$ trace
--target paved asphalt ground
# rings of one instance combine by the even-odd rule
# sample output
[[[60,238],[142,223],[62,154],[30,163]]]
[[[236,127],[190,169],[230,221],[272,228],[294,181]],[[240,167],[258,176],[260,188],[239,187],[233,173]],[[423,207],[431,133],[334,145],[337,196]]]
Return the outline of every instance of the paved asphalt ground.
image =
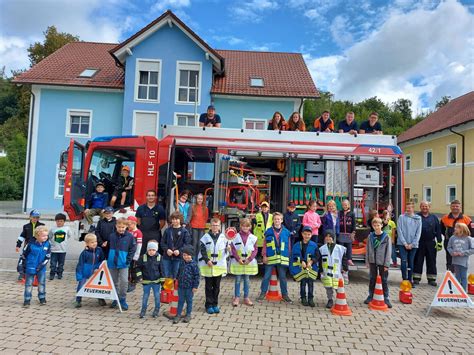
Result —
[[[315,286],[316,309],[305,307],[298,303],[299,284],[289,281],[289,292],[295,303],[291,304],[263,302],[252,308],[244,306],[232,308],[233,276],[227,276],[222,283],[220,300],[221,310],[220,315],[209,315],[204,312],[204,281],[196,294],[192,321],[188,324],[173,325],[165,317],[138,319],[142,290],[139,286],[128,298],[130,310],[121,314],[110,308],[102,308],[92,299],[84,299],[82,309],[75,309],[73,305],[76,284],[73,271],[83,244],[72,239],[67,257],[65,278],[61,280],[47,281],[47,306],[40,306],[35,297],[29,309],[22,309],[23,286],[17,283],[15,270],[18,255],[14,252],[14,244],[24,220],[0,219],[0,353],[20,353],[25,354],[48,353],[71,354],[140,353],[217,353],[240,354],[263,353],[350,353],[367,354],[400,353],[431,354],[474,353],[472,346],[472,334],[474,327],[474,309],[454,309],[440,308],[434,309],[429,317],[425,317],[426,311],[434,296],[435,288],[427,285],[425,281],[413,291],[414,301],[410,306],[398,302],[398,289],[401,278],[399,270],[390,270],[389,282],[391,298],[394,308],[387,313],[369,311],[363,302],[367,294],[368,275],[366,270],[351,272],[351,282],[346,288],[348,303],[354,314],[350,317],[334,316],[324,308],[325,292],[319,281]],[[251,279],[251,298],[255,299],[259,291],[260,277]],[[444,271],[444,251],[438,255],[439,270]],[[470,272],[474,272],[474,261],[471,261]],[[169,309],[165,303],[161,311]]]

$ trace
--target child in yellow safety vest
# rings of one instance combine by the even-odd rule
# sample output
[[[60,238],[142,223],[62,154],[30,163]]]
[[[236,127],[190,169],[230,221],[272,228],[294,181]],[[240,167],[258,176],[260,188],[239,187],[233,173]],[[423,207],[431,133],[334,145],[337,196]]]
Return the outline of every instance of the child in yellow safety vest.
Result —
[[[253,233],[257,238],[257,245],[260,249],[263,247],[264,235],[265,231],[272,226],[273,222],[273,216],[270,212],[270,206],[267,201],[263,201],[260,205],[260,212],[256,213],[255,217],[252,222],[254,226],[253,229]]]
[[[238,306],[240,301],[240,286],[242,279],[244,286],[244,305],[253,306],[253,304],[249,298],[250,284],[250,275],[256,275],[258,272],[258,267],[257,260],[255,259],[258,250],[257,245],[257,237],[250,232],[251,226],[251,222],[247,217],[240,220],[240,230],[231,243],[231,249],[230,272],[235,275],[235,296],[233,302],[234,307]]]
[[[220,312],[218,305],[218,298],[220,290],[221,277],[227,273],[228,242],[225,236],[221,231],[221,221],[217,218],[211,218],[210,231],[203,236],[200,241],[199,266],[201,274],[205,279],[205,297],[206,295],[205,307],[208,314],[216,314]]]
[[[347,248],[334,242],[335,236],[333,232],[329,230],[324,232],[324,245],[319,249],[321,257],[322,273],[322,283],[326,290],[328,301],[325,308],[332,308],[334,303],[333,299],[334,289],[338,288],[339,279],[342,278],[342,261]]]
[[[283,225],[283,215],[277,211],[273,216],[273,223],[272,227],[266,230],[262,251],[263,261],[265,265],[265,270],[261,285],[261,292],[256,301],[262,301],[265,297],[268,290],[274,266],[278,275],[283,300],[288,303],[293,304],[292,300],[289,298],[288,293],[286,275],[288,269],[291,252],[290,237],[290,233]]]

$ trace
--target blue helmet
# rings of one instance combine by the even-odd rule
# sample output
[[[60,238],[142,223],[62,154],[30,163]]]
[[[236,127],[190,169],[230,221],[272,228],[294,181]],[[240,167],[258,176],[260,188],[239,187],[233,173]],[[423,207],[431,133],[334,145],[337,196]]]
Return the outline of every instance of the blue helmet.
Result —
[[[40,215],[41,215],[39,211],[35,209],[34,209],[30,211],[30,217],[40,217]]]

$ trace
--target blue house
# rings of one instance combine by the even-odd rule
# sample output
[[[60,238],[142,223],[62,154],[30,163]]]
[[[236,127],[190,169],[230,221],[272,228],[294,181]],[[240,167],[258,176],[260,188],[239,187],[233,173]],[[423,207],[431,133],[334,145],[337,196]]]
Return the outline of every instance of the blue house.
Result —
[[[320,97],[301,54],[293,53],[257,52],[213,49],[169,10],[154,21],[120,44],[81,42],[67,44],[15,79],[14,83],[31,85],[31,105],[23,207],[25,211],[34,208],[47,212],[61,211],[63,187],[58,177],[59,156],[72,138],[84,144],[93,137],[107,135],[149,135],[160,136],[161,125],[197,126],[199,114],[206,111],[208,105],[213,104],[222,119],[222,128],[265,129],[274,112],[279,110],[286,119],[295,111],[302,111],[304,99]]]

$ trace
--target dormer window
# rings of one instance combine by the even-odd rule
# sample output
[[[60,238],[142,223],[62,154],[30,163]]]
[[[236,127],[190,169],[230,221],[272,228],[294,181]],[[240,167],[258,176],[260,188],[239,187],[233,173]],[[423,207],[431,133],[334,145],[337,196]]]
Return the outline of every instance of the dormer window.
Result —
[[[259,77],[254,77],[250,78],[250,86],[253,87],[264,87],[264,83],[263,78]]]
[[[94,76],[98,71],[98,69],[88,68],[87,68],[79,74],[79,77],[82,78],[90,78]]]

